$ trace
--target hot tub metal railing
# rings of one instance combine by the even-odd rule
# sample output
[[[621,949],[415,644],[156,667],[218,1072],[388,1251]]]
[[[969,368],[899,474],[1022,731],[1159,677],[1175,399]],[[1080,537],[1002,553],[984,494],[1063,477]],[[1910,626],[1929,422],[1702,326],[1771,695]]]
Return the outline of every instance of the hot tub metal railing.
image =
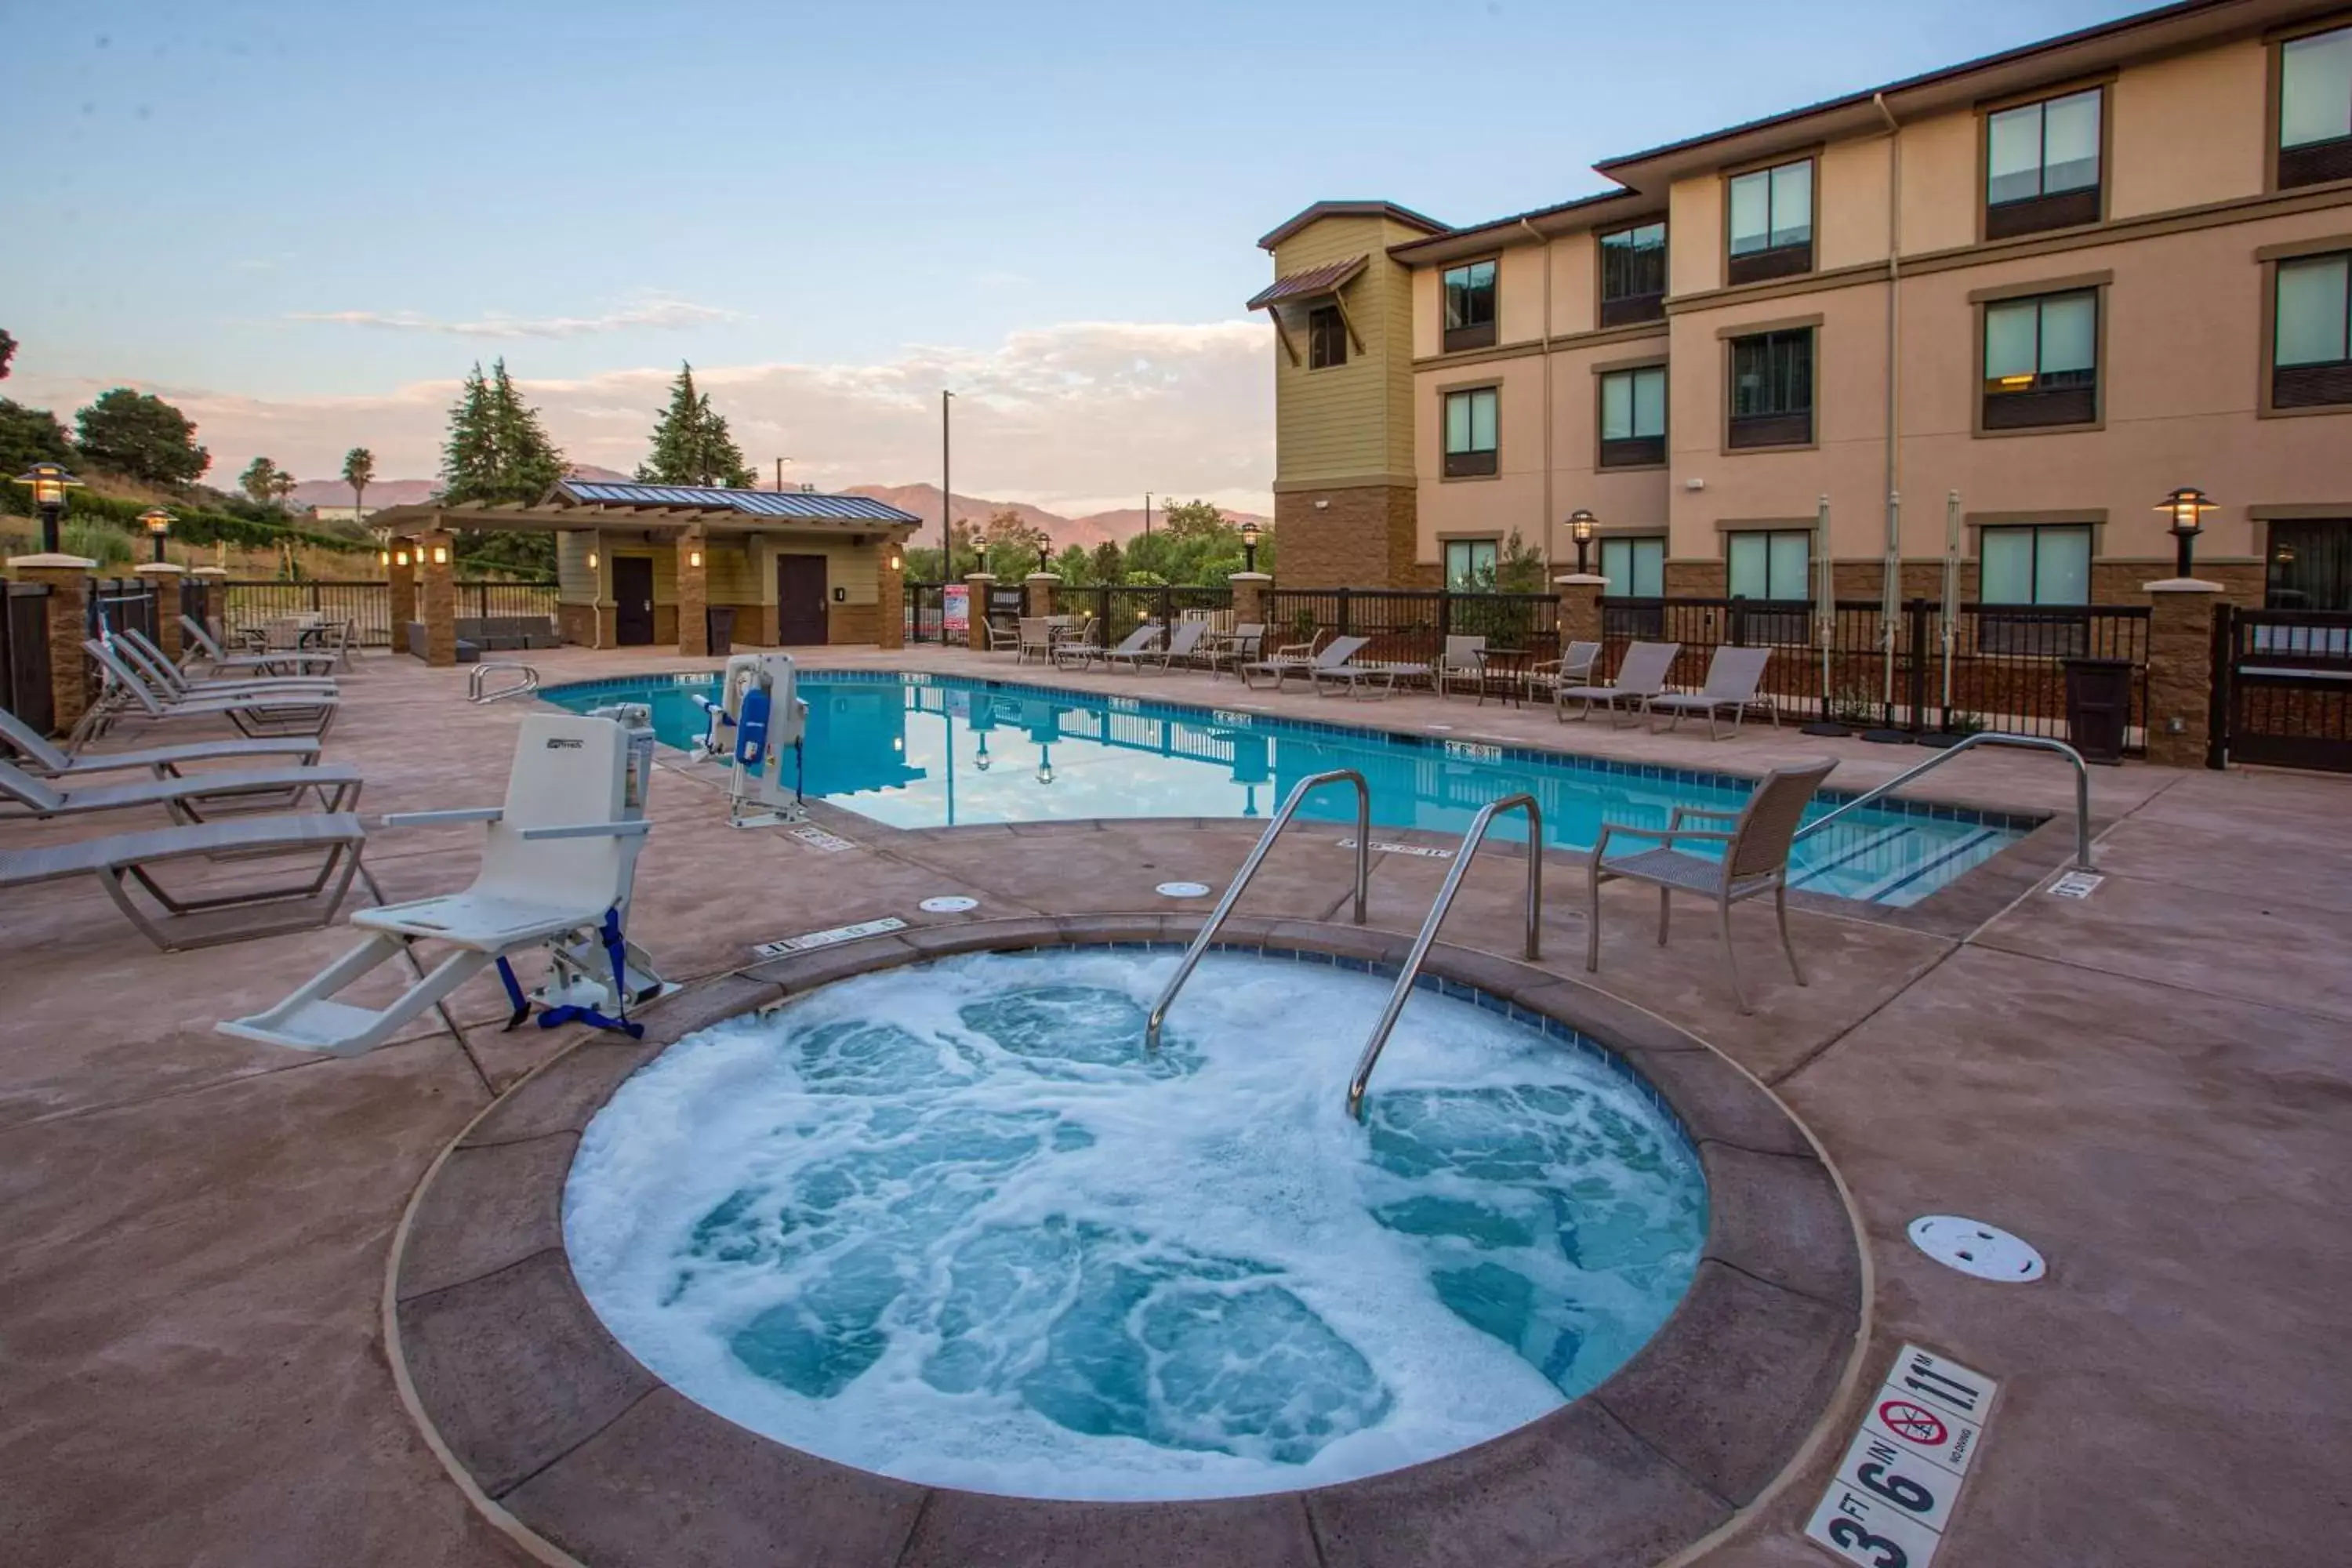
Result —
[[[1148,1051],[1156,1052],[1167,1012],[1276,840],[1310,792],[1326,784],[1344,782],[1353,785],[1357,798],[1357,829],[1354,844],[1353,923],[1362,925],[1366,921],[1370,847],[1370,789],[1361,772],[1340,768],[1307,776],[1296,785],[1269,823],[1210,917],[1185,952],[1177,970],[1155,1003],[1148,1017],[1145,1043]]]
[[[1522,792],[1496,800],[1481,809],[1465,833],[1443,887],[1423,922],[1381,1016],[1356,1067],[1348,1089],[1347,1110],[1360,1122],[1369,1081],[1447,911],[1494,819],[1505,810],[1524,809],[1528,820],[1524,956],[1531,962],[1539,957],[1543,843],[1541,808],[1535,796]]]
[[[1980,731],[1969,735],[1880,784],[1867,790],[1800,828],[1794,837],[1798,843],[1822,831],[1835,822],[1891,795],[1900,788],[1980,744],[2039,750],[2058,753],[2068,760],[2075,774],[2075,870],[2093,871],[2088,769],[2080,752],[2067,743],[2051,738],[1999,731]]]

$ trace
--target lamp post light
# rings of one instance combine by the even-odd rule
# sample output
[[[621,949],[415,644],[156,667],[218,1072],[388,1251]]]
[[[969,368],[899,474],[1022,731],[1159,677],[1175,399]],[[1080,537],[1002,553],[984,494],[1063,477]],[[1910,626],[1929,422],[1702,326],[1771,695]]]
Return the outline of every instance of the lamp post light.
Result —
[[[2180,487],[2171,490],[2156,510],[2168,516],[2168,530],[2175,539],[2177,552],[2176,576],[2184,579],[2192,576],[2193,541],[2202,531],[2202,516],[2218,509],[2202,490],[2194,487]]]
[[[1255,556],[1260,538],[1260,529],[1255,520],[1243,523],[1240,534],[1244,552],[1244,572],[1253,574],[1256,572]]]
[[[140,514],[138,521],[144,528],[152,543],[152,558],[155,563],[163,563],[165,540],[174,521],[173,515],[166,510],[160,508],[151,508]]]
[[[1037,546],[1038,572],[1042,574],[1049,572],[1050,541],[1041,541]]]
[[[1571,538],[1575,544],[1577,552],[1577,574],[1581,575],[1589,574],[1589,549],[1597,532],[1597,518],[1591,510],[1579,508],[1569,519]]]
[[[81,486],[62,466],[53,462],[39,462],[14,480],[29,488],[42,531],[42,552],[54,554],[61,552],[59,525],[66,500],[66,489]]]

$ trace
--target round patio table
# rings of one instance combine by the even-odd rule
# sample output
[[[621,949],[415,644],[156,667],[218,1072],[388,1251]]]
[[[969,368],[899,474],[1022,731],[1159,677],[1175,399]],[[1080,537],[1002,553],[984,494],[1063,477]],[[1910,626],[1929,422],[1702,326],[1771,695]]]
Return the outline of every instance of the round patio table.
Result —
[[[1532,649],[1487,647],[1478,652],[1478,706],[1483,706],[1492,688],[1500,680],[1499,697],[1516,707],[1521,705],[1527,678],[1532,668]]]

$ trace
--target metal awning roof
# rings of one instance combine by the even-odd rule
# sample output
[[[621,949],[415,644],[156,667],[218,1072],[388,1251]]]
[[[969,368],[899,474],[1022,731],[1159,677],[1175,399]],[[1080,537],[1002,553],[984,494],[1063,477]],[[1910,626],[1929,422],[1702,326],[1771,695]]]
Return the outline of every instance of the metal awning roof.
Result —
[[[663,508],[698,508],[778,519],[915,525],[922,521],[913,514],[870,497],[798,491],[777,491],[627,482],[564,480],[556,487],[556,500],[599,506]]]
[[[1248,300],[1246,308],[1252,310],[1291,300],[1333,293],[1360,273],[1368,264],[1368,257],[1362,255],[1281,278]]]

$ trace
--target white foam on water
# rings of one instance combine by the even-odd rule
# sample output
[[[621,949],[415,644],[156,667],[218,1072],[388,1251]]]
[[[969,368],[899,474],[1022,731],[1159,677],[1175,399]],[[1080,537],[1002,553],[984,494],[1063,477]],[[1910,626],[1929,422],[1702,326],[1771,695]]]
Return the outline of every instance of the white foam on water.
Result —
[[[1686,1145],[1632,1086],[1604,1065],[1480,1008],[1417,993],[1372,1081],[1368,1128],[1346,1117],[1344,1082],[1386,996],[1386,980],[1283,960],[1212,955],[1184,989],[1158,1060],[1141,1052],[1141,1017],[1176,963],[1173,954],[1082,952],[974,956],[865,976],[684,1039],[628,1081],[587,1130],[567,1188],[564,1224],[573,1268],[594,1310],[632,1353],[692,1399],[780,1442],[908,1480],[1042,1498],[1203,1498],[1288,1489],[1370,1475],[1447,1453],[1525,1424],[1602,1380],[1657,1329],[1687,1286],[1706,1226],[1703,1185]]]

